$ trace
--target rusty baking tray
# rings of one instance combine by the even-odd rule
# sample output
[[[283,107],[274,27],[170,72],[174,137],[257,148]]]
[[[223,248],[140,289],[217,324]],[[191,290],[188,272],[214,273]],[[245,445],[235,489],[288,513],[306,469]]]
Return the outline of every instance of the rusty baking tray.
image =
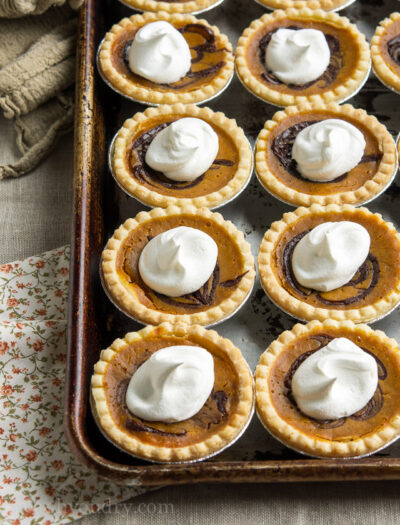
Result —
[[[100,475],[125,485],[151,485],[208,482],[266,482],[400,479],[400,445],[394,445],[378,455],[362,460],[325,460],[307,459],[287,449],[268,436],[255,417],[246,434],[231,448],[209,461],[186,465],[156,465],[135,459],[109,444],[99,432],[90,413],[88,396],[90,376],[101,349],[110,344],[115,338],[140,327],[115,309],[102,291],[98,271],[101,250],[114,229],[128,216],[134,216],[143,207],[120,190],[110,175],[107,165],[107,149],[113,135],[123,121],[145,107],[124,100],[111,91],[101,80],[96,71],[95,61],[97,46],[107,28],[131,11],[115,0],[87,0],[81,11],[78,48],[75,143],[74,202],[68,343],[68,360],[65,401],[65,426],[70,446],[78,460]],[[277,309],[268,301],[257,282],[250,301],[238,315],[218,327],[218,331],[244,350],[244,354],[253,370],[260,354],[281,331],[292,326],[295,322]],[[234,202],[219,210],[246,233],[255,254],[262,235],[272,221],[277,219],[289,208],[266,193],[253,177],[248,189]],[[267,119],[277,110],[255,99],[234,79],[230,88],[209,105],[213,110],[222,110],[230,117],[235,117],[252,142]],[[352,102],[377,116],[394,134],[400,129],[399,96],[384,88],[373,76]],[[239,34],[252,20],[262,15],[264,10],[252,0],[226,0],[221,6],[205,15],[208,20],[219,25],[235,44]],[[359,25],[370,36],[374,25],[399,6],[395,0],[359,0],[343,12]],[[385,193],[369,206],[400,226],[398,206],[400,187],[396,181]],[[374,326],[400,338],[400,316],[398,310]]]

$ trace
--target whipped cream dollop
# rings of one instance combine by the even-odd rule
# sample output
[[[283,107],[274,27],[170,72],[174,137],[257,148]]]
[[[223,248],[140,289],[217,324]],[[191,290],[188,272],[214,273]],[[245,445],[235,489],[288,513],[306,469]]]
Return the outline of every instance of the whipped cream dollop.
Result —
[[[131,413],[147,421],[179,422],[188,419],[197,413],[203,406],[207,400],[213,388],[214,382],[214,364],[212,355],[206,350],[200,347],[188,346],[170,346],[157,351],[135,371],[129,383],[126,394],[126,404]]]
[[[292,389],[293,395],[300,410],[305,414],[316,419],[329,420],[350,416],[363,408],[373,396],[378,384],[378,369],[376,361],[373,356],[364,351],[347,338],[335,338],[328,345],[310,355],[299,367],[294,374],[292,380]]]
[[[337,119],[327,119],[309,126],[299,132],[294,142],[292,150],[292,158],[296,161],[298,170],[305,178],[315,181],[329,181],[343,175],[357,166],[363,156],[366,144],[364,137],[361,131],[351,124],[343,120]]]
[[[165,21],[155,21],[147,24],[138,30],[128,52],[128,56],[129,68],[135,73],[147,79],[156,83],[172,83],[177,81],[184,77],[191,68],[191,55],[189,46],[182,34],[169,23]]]
[[[219,148],[218,136],[210,125],[201,119],[189,117],[177,120],[159,132],[152,141],[146,153],[145,160],[150,167],[161,172],[168,178],[175,181],[191,181],[203,174],[210,168],[216,158]]]
[[[265,60],[267,69],[273,73],[277,78],[286,84],[302,85],[317,79],[324,73],[328,66],[330,61],[330,50],[323,32],[315,29],[303,29],[297,30],[281,28],[274,32],[266,49]]]
[[[164,232],[151,239],[142,251],[139,260],[139,272],[144,282],[151,288],[157,292],[172,297],[177,297],[197,291],[206,283],[211,276],[216,265],[218,253],[218,247],[214,240],[207,234],[200,230],[185,226],[181,226]]]
[[[314,228],[300,240],[293,251],[292,260],[292,267],[296,280],[305,287],[320,291],[330,291],[341,287],[349,282],[366,259],[369,252],[371,239],[367,230],[359,224],[351,221],[340,221],[323,223]]]

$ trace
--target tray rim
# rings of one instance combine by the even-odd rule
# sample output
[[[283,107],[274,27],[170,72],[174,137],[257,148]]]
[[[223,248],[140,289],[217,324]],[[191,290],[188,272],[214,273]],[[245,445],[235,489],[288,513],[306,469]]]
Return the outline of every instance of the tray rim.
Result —
[[[71,264],[68,327],[68,342],[66,384],[64,403],[64,426],[68,443],[76,459],[98,475],[125,486],[155,486],[159,485],[212,482],[250,483],[372,480],[391,480],[400,479],[400,458],[385,458],[377,456],[361,459],[313,459],[238,461],[208,461],[191,464],[170,464],[126,465],[113,462],[101,456],[91,447],[84,434],[83,416],[80,412],[77,392],[82,392],[85,387],[82,377],[82,361],[84,354],[85,328],[90,320],[90,306],[87,301],[90,271],[90,259],[86,241],[90,233],[92,196],[91,179],[96,175],[90,161],[90,152],[93,148],[96,140],[93,121],[96,116],[95,71],[96,43],[95,12],[100,0],[86,0],[80,11],[77,57],[77,72],[74,147],[73,208],[73,217],[71,239]],[[104,146],[104,165],[107,166],[107,150]],[[103,239],[98,239],[101,246]]]

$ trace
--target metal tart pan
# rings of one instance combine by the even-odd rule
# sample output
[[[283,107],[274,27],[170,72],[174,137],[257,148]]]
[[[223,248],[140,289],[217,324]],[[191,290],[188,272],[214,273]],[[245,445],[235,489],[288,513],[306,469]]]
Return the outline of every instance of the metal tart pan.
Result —
[[[372,67],[372,71],[377,79],[381,82],[381,84],[385,86],[386,88],[395,93],[398,95],[400,95],[400,91],[396,89],[392,86],[385,82],[379,75],[373,66]]]

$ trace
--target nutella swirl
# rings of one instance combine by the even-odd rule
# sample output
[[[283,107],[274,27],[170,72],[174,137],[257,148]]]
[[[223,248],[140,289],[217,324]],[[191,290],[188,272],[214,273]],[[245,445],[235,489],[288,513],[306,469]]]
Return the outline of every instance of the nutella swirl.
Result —
[[[360,410],[350,416],[332,420],[318,420],[309,418],[317,428],[324,429],[330,429],[337,428],[345,424],[347,419],[351,419],[357,421],[365,421],[377,415],[382,408],[384,400],[382,390],[379,384],[372,399]],[[311,337],[311,339],[316,341],[317,345],[314,349],[301,354],[292,364],[284,378],[284,386],[286,390],[286,395],[292,404],[297,407],[292,391],[291,387],[293,375],[302,363],[310,356],[327,345],[327,344],[335,338],[327,334],[319,334]],[[387,376],[387,372],[385,367],[380,359],[376,357],[373,353],[362,347],[362,350],[373,356],[376,361],[378,369],[378,377],[381,381],[385,380]]]
[[[329,34],[324,34],[326,40],[330,51],[330,61],[328,66],[324,73],[317,79],[302,85],[288,84],[288,87],[295,90],[301,90],[306,89],[318,82],[322,82],[321,88],[326,88],[334,82],[340,70],[343,66],[343,59],[340,48],[340,41],[336,36]],[[279,28],[275,28],[275,29],[266,34],[259,42],[258,53],[261,64],[265,65],[265,61],[266,49],[270,41],[272,36]],[[280,85],[285,84],[269,71],[267,70],[262,74],[262,78],[269,83],[276,85]],[[302,27],[293,25],[287,27],[287,29],[296,30],[305,29]]]
[[[389,55],[396,64],[400,66],[400,35],[397,35],[387,42],[387,47],[388,53]]]
[[[177,191],[191,188],[196,186],[204,180],[205,173],[201,175],[192,181],[184,182],[170,180],[162,173],[151,168],[145,161],[147,151],[152,141],[158,133],[170,125],[174,121],[168,121],[146,131],[137,137],[131,146],[131,150],[128,159],[129,166],[132,176],[141,183],[146,183],[152,186],[157,187],[161,186],[165,188],[172,189]],[[233,161],[226,159],[216,159],[210,169],[217,169],[221,166],[228,167],[235,165]]]
[[[125,417],[125,428],[130,431],[137,432],[145,432],[167,437],[181,437],[186,435],[186,430],[176,433],[163,431],[154,427],[150,426],[143,421],[139,418],[132,415],[128,409],[126,403],[126,392],[131,378],[126,378],[119,383],[117,389],[116,399],[118,404],[121,408],[124,413]]]
[[[377,284],[379,278],[380,270],[379,263],[376,257],[370,252],[368,257],[358,270],[356,274],[345,286],[352,286],[360,293],[340,300],[332,300],[324,298],[320,292],[317,292],[315,296],[320,302],[328,306],[345,306],[357,303],[361,301],[370,294]],[[304,297],[309,296],[316,292],[311,289],[303,288],[296,280],[293,271],[291,261],[294,249],[298,243],[310,230],[307,230],[298,234],[289,241],[285,247],[282,259],[282,266],[284,275],[289,284],[296,292]],[[358,288],[358,285],[370,279],[369,285],[365,288]]]
[[[216,36],[212,28],[202,24],[190,23],[181,28],[177,28],[179,32],[183,34],[190,33],[195,33],[203,38],[203,42],[199,44],[191,46],[190,49],[194,52],[194,56],[191,61],[192,65],[201,61],[206,53],[211,54],[228,50],[224,48],[218,48]],[[172,84],[159,84],[162,86],[175,90],[183,89],[195,83],[200,79],[204,79],[213,76],[221,69],[225,66],[226,62],[222,60],[217,63],[194,72],[192,67],[184,78]],[[133,40],[131,39],[126,43],[123,55],[123,59],[126,66],[129,70],[128,52]]]
[[[248,272],[245,272],[234,279],[220,282],[220,270],[218,262],[217,263],[214,270],[209,280],[198,290],[190,294],[187,294],[180,297],[174,298],[152,291],[157,298],[166,304],[177,307],[180,307],[192,309],[201,308],[212,305],[215,299],[216,290],[218,286],[228,288],[236,286]]]
[[[125,402],[126,394],[130,378],[126,378],[119,383],[117,389],[117,395],[116,400],[125,416],[125,428],[132,432],[144,432],[170,438],[178,438],[186,436],[187,432],[185,429],[177,432],[170,432],[161,430],[150,425],[139,418],[132,415],[128,409]],[[228,394],[223,390],[218,390],[211,393],[210,397],[211,403],[208,401],[203,407],[201,411],[192,418],[195,423],[199,426],[208,428],[212,425],[217,425],[228,416],[229,412],[228,406],[229,402]],[[212,416],[212,409],[214,405],[218,413]]]

